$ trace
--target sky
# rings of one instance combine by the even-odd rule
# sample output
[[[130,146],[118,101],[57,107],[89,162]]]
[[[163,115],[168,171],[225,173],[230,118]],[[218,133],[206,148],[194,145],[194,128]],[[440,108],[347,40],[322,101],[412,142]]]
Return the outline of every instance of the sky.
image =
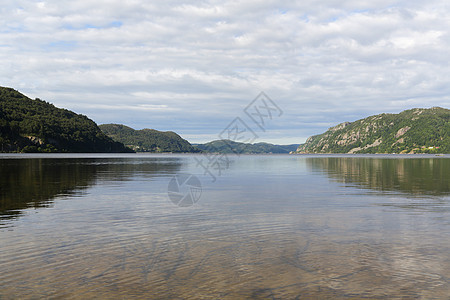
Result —
[[[12,87],[32,98],[39,98],[89,117],[99,124],[120,123],[137,129],[148,128],[176,132],[194,144],[217,139],[238,120],[254,133],[255,142],[269,142],[281,144],[303,143],[309,136],[321,133],[336,124],[382,113],[397,113],[406,109],[438,106],[450,109],[450,5],[448,1],[384,0],[275,1],[269,0],[228,1],[126,0],[55,0],[43,1],[21,0],[3,0],[0,9],[0,86]],[[252,101],[262,92],[267,96],[265,102],[280,110],[265,110],[263,128],[247,113],[261,98]]]

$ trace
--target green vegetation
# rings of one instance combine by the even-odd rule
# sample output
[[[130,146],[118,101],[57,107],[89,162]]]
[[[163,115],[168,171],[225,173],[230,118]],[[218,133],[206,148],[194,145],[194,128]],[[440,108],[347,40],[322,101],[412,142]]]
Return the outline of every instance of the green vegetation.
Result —
[[[177,134],[171,131],[165,132],[149,129],[136,130],[121,124],[104,124],[99,126],[104,133],[116,141],[124,144],[138,152],[162,152],[185,153],[191,153],[200,152],[200,150],[192,146],[189,142],[182,138]]]
[[[132,150],[127,148],[121,143],[115,142],[104,134],[98,127],[95,122],[84,116],[65,109],[60,109],[49,103],[38,99],[33,100],[11,88],[0,87],[0,152],[132,152]]]
[[[450,110],[438,107],[434,107],[429,109],[413,109],[404,111],[398,114],[382,114],[373,116],[350,123],[350,122],[343,123],[331,128],[323,134],[310,137],[306,142],[297,149],[297,153],[450,153]]]
[[[292,145],[275,145],[261,142],[261,143],[250,144],[248,143],[242,143],[229,140],[218,140],[203,144],[199,144],[195,146],[206,152],[211,152],[222,153],[229,154],[227,153],[250,154],[260,154],[267,153],[286,154],[296,150],[299,145],[298,144]]]

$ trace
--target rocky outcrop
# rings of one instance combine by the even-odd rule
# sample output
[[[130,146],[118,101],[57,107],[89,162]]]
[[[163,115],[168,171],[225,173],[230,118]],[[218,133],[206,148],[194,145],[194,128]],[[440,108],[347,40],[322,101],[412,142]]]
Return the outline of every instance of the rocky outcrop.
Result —
[[[431,152],[450,153],[450,110],[438,107],[434,107],[429,109],[413,109],[402,112],[398,114],[382,114],[373,116],[353,122],[346,122],[330,128],[322,134],[310,137],[305,143],[299,146],[296,153],[392,153]]]

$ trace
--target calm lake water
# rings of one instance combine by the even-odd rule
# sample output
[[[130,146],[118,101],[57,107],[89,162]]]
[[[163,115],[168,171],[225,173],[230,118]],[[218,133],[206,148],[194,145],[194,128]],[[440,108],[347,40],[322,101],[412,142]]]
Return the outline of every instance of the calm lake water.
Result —
[[[0,299],[38,299],[43,298],[102,299],[159,298],[182,299],[330,299],[385,299],[450,299],[450,156],[348,156],[274,155],[222,157],[217,165],[215,158],[198,155],[62,155],[0,155]]]

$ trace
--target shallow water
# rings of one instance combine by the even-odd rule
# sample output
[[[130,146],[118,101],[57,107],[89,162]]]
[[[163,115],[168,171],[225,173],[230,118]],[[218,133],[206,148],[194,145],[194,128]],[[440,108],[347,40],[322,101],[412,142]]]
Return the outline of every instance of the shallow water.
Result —
[[[0,299],[72,298],[77,299],[95,298],[116,299],[126,298],[217,299],[259,298],[284,299],[334,298],[447,299],[450,292],[450,156],[338,156],[286,155],[232,156],[222,157],[222,167],[203,167],[214,158],[200,155],[131,155],[0,155]],[[196,204],[180,208],[170,199],[175,193],[170,183],[176,175],[178,180],[190,178],[190,174],[195,175],[200,183],[190,195]],[[181,187],[180,198],[190,190]]]

